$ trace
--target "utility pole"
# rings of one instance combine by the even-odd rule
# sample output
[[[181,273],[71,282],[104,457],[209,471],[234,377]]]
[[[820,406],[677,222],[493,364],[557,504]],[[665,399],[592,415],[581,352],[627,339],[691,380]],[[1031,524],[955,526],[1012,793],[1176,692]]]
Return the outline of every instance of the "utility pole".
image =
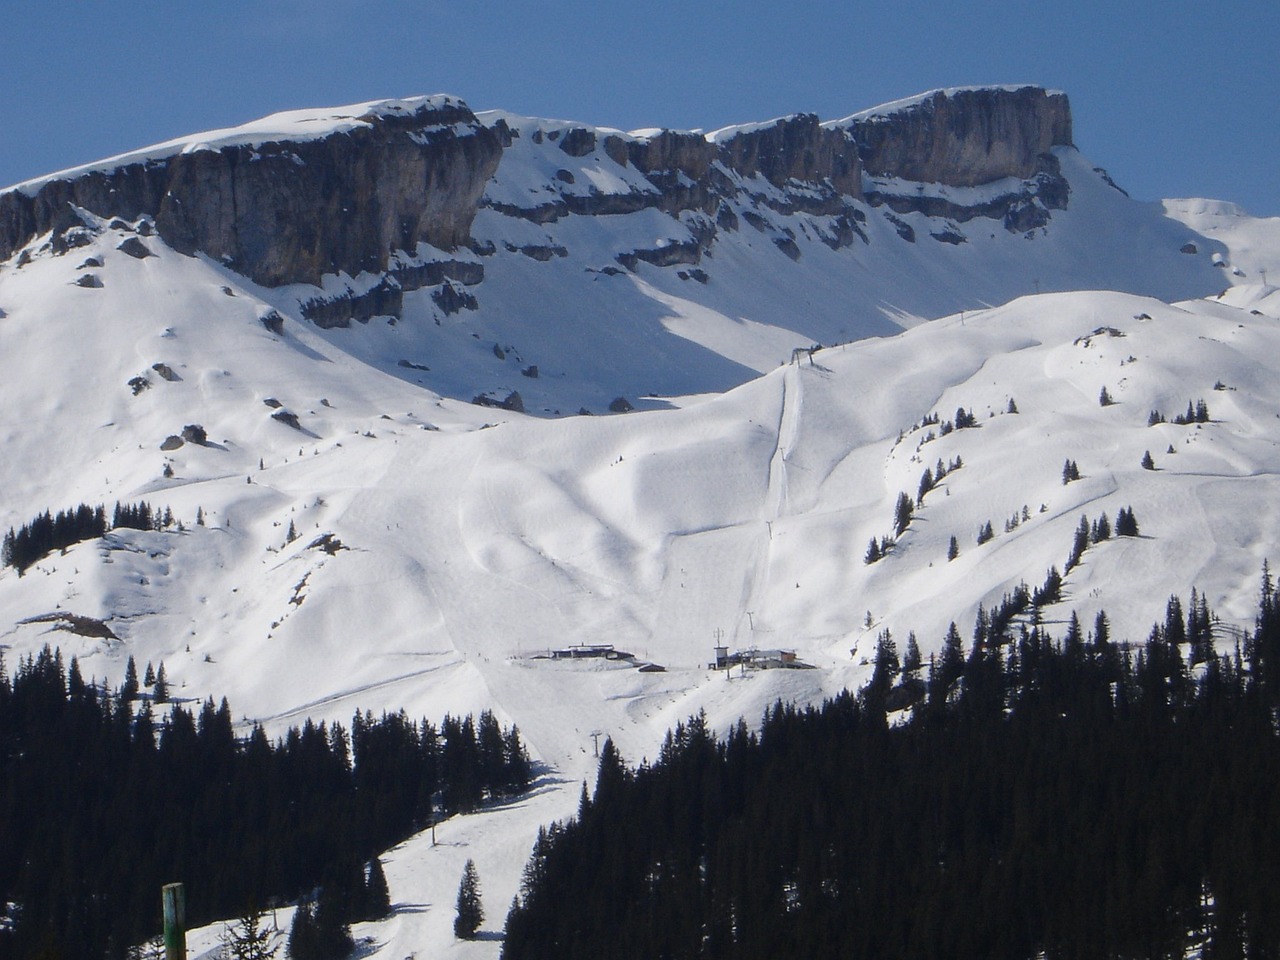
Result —
[[[186,960],[185,902],[184,885],[180,883],[171,883],[162,887],[162,896],[165,954],[166,960]]]

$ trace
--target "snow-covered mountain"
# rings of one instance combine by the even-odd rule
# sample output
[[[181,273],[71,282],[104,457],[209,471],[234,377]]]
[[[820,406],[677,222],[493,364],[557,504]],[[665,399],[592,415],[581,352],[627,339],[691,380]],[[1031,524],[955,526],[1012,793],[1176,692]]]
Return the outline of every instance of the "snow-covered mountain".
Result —
[[[805,115],[708,134],[613,131],[471,110],[445,97],[283,115],[65,172],[0,193],[1,529],[20,526],[45,509],[140,499],[172,510],[184,529],[116,532],[0,576],[0,642],[10,662],[48,642],[79,658],[83,673],[119,682],[127,657],[164,664],[177,696],[227,695],[238,715],[278,731],[306,716],[348,719],[357,707],[434,717],[488,707],[519,728],[546,774],[529,800],[445,825],[446,844],[414,839],[388,855],[393,900],[427,906],[366,929],[381,956],[450,951],[496,956],[495,943],[453,944],[452,897],[464,860],[475,859],[495,923],[510,900],[537,824],[571,813],[598,734],[609,734],[631,761],[653,753],[668,726],[702,708],[716,726],[756,715],[775,698],[813,699],[864,681],[877,632],[916,633],[927,656],[953,618],[967,636],[978,607],[1066,562],[1078,522],[1133,507],[1142,536],[1097,543],[1065,578],[1065,600],[1043,611],[1049,621],[1106,608],[1116,636],[1143,637],[1171,594],[1200,589],[1223,619],[1222,643],[1253,617],[1256,575],[1280,528],[1280,311],[1278,226],[1214,201],[1134,202],[1074,150],[1065,98],[1028,87],[943,91],[825,124]],[[819,669],[726,674],[706,668],[715,647],[785,649]],[[893,534],[895,502],[940,462],[948,469],[884,560],[863,562],[869,540]],[[631,661],[538,659],[547,651],[606,643],[666,670],[642,673]],[[582,408],[602,414],[616,397],[639,409],[620,416],[568,416]],[[1203,398],[1209,422],[1171,422]],[[977,426],[942,433],[962,407]],[[1066,460],[1083,476],[1063,484]]]

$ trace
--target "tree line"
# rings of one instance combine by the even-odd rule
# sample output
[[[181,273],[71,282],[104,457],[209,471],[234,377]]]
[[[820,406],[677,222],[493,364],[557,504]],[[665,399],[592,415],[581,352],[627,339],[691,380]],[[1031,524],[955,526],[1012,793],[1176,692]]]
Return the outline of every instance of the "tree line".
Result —
[[[82,503],[76,507],[59,511],[56,515],[47,510],[17,530],[10,528],[0,548],[0,565],[14,567],[21,576],[30,566],[54,551],[65,549],[77,543],[102,537],[111,529],[128,528],[143,530],[163,530],[175,523],[171,509],[155,510],[147,503],[123,504],[116,502],[109,526],[104,505],[93,507]]]
[[[275,903],[319,901],[313,909],[332,925],[366,918],[385,886],[373,855],[443,817],[525,790],[531,779],[530,761],[516,728],[503,728],[492,715],[447,717],[438,725],[399,714],[358,714],[350,725],[306,722],[273,742],[260,725],[239,738],[226,700],[154,712],[152,700],[132,701],[125,689],[109,692],[83,678],[77,661],[47,648],[20,661],[11,676],[0,657],[0,956],[103,957],[113,960],[159,931],[159,888],[177,879],[186,883],[188,924],[194,926]]]
[[[882,633],[871,683],[857,696],[846,692],[816,708],[775,704],[755,731],[740,722],[723,738],[713,737],[701,715],[675,727],[654,763],[630,769],[606,742],[592,794],[584,786],[576,819],[541,830],[507,919],[503,958],[767,958],[780,956],[937,958],[1086,958],[1259,957],[1280,955],[1280,739],[1280,600],[1265,570],[1255,628],[1225,654],[1206,641],[1215,621],[1200,596],[1186,607],[1174,597],[1143,645],[1116,644],[1105,613],[1086,631],[1074,615],[1058,640],[1037,623],[981,627],[966,650],[954,623],[940,653],[923,664],[913,639],[901,664],[891,637]]]

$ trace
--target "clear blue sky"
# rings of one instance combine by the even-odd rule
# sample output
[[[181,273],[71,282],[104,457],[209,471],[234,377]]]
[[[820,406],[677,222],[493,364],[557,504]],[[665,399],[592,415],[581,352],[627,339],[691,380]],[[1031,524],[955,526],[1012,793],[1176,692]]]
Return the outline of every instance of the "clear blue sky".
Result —
[[[1268,0],[1084,0],[1008,0],[861,2],[854,0],[636,0],[624,4],[598,0],[452,0],[128,0],[76,2],[2,0],[0,24],[0,186],[191,132],[237,124],[279,110],[435,92],[455,93],[476,109],[496,108],[630,129],[651,126],[712,128],[806,110],[829,119],[933,87],[986,83],[1036,83],[1065,90],[1072,98],[1076,145],[1138,199],[1203,195],[1238,202],[1255,215],[1280,216],[1280,6]]]

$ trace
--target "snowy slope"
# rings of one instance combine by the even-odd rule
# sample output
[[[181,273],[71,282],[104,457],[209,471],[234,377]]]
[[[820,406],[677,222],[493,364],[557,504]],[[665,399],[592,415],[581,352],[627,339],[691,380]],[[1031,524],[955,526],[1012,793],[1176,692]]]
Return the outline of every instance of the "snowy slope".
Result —
[[[1280,339],[1273,288],[1238,288],[1225,298],[1172,305],[1132,295],[1082,292],[1024,297],[999,308],[943,318],[895,336],[824,350],[719,396],[623,417],[541,420],[455,403],[373,370],[300,323],[275,336],[258,319],[267,308],[214,264],[175,255],[147,237],[156,255],[139,261],[115,249],[120,231],[105,231],[94,247],[0,271],[1,330],[12,345],[0,394],[6,493],[2,525],[18,525],[46,507],[145,498],[186,520],[185,532],[117,533],[42,561],[22,578],[0,573],[0,621],[9,661],[49,641],[80,657],[85,673],[119,681],[126,656],[164,663],[181,697],[227,693],[238,714],[279,729],[308,715],[347,719],[358,706],[432,716],[490,706],[521,729],[547,773],[533,798],[447,827],[448,846],[417,838],[388,857],[395,899],[429,906],[370,929],[388,958],[449,941],[452,887],[467,856],[478,861],[491,915],[500,918],[536,824],[571,812],[580,780],[591,776],[593,732],[611,734],[631,760],[652,754],[668,726],[700,708],[719,726],[781,697],[810,699],[862,681],[875,632],[915,630],[927,653],[954,616],[967,634],[977,605],[1064,562],[1078,518],[1133,505],[1144,537],[1094,546],[1067,580],[1068,602],[1047,612],[1050,621],[1107,607],[1118,635],[1142,636],[1169,594],[1199,587],[1229,623],[1248,625],[1256,571],[1280,532],[1276,478],[1280,465]],[[898,491],[914,492],[924,467],[959,456],[965,465],[931,493],[891,556],[871,567],[861,561],[868,538],[889,533]],[[717,630],[731,647],[789,648],[820,669],[725,678],[706,669]],[[601,661],[559,665],[529,658],[551,647],[608,642],[668,668],[652,675]],[[80,637],[28,619],[61,611],[102,619],[120,640]],[[932,440],[912,426],[934,410],[947,419],[963,405],[981,425]],[[1173,415],[1203,396],[1214,420],[1200,427],[1146,426],[1150,409]],[[189,422],[204,425],[211,443],[163,453],[158,445]],[[1031,519],[979,548],[973,535],[989,519],[996,528],[1026,505]],[[101,289],[74,286],[76,259],[101,256]],[[304,433],[272,419],[268,398],[297,415]],[[331,555],[309,543],[328,532],[348,547]],[[1063,487],[1062,462],[1076,459],[1085,479]],[[135,397],[126,382],[141,373],[152,383]],[[945,561],[950,535],[962,544],[958,560]],[[493,942],[455,948],[492,956]],[[182,379],[164,380],[153,364],[165,363]],[[1138,467],[1149,449],[1160,469]],[[1097,404],[1103,385],[1119,402]],[[291,520],[301,537],[284,543]],[[209,525],[191,525],[199,506]]]
[[[89,244],[59,256],[33,243],[29,262],[0,264],[0,530],[21,525],[45,509],[143,499],[174,510],[184,530],[116,533],[40,561],[22,577],[0,570],[0,643],[9,663],[49,642],[80,658],[83,673],[119,683],[127,657],[164,664],[178,697],[228,696],[238,716],[278,732],[307,716],[348,721],[354,709],[400,709],[431,718],[488,707],[520,728],[543,772],[531,797],[451,823],[386,855],[396,916],[355,931],[372,938],[371,956],[497,956],[497,942],[454,943],[451,904],[464,860],[477,860],[490,921],[498,929],[538,825],[573,812],[581,780],[592,778],[594,734],[611,735],[629,761],[653,755],[670,725],[702,708],[719,728],[780,698],[810,700],[862,682],[877,631],[916,632],[927,657],[953,617],[967,637],[977,607],[1065,562],[1077,522],[1132,505],[1144,535],[1093,546],[1066,580],[1067,601],[1044,612],[1050,622],[1107,608],[1115,636],[1143,637],[1171,594],[1200,589],[1224,620],[1221,643],[1251,620],[1257,571],[1280,535],[1280,293],[1258,281],[1280,256],[1269,225],[1219,207],[1137,205],[1113,189],[1071,149],[1058,156],[1072,187],[1072,205],[1030,238],[969,220],[963,245],[932,241],[938,223],[914,214],[918,242],[907,244],[878,209],[867,210],[868,243],[831,251],[788,214],[803,255],[795,262],[752,227],[717,241],[705,285],[664,266],[581,278],[634,245],[638,223],[656,240],[680,240],[678,221],[650,210],[623,230],[601,215],[538,225],[487,208],[473,232],[494,244],[474,313],[439,318],[424,293],[401,320],[322,331],[299,315],[309,290],[259,288],[211,261],[177,255],[141,225],[96,224]],[[728,676],[706,669],[717,636],[730,646],[790,649],[818,669]],[[932,493],[887,559],[864,565],[867,540],[890,533],[899,491],[914,495],[925,467],[964,460]],[[520,389],[530,410],[569,413],[625,394],[642,409],[625,416],[533,418],[464,402],[478,390]],[[660,674],[606,661],[548,662],[533,655],[588,642],[613,644],[667,668]],[[1151,409],[1173,416],[1203,397],[1212,423],[1146,426]],[[928,439],[927,414],[950,419],[962,405],[979,426]],[[56,630],[58,613],[100,619],[115,639]],[[857,340],[782,364],[794,345]],[[160,446],[198,423],[209,443]],[[545,262],[507,245],[563,245]],[[516,189],[519,171],[507,167],[491,189]],[[1062,485],[1065,459],[1076,460],[1084,479]],[[998,536],[979,547],[974,535],[989,520]],[[149,248],[143,260],[117,248],[127,240]]]

